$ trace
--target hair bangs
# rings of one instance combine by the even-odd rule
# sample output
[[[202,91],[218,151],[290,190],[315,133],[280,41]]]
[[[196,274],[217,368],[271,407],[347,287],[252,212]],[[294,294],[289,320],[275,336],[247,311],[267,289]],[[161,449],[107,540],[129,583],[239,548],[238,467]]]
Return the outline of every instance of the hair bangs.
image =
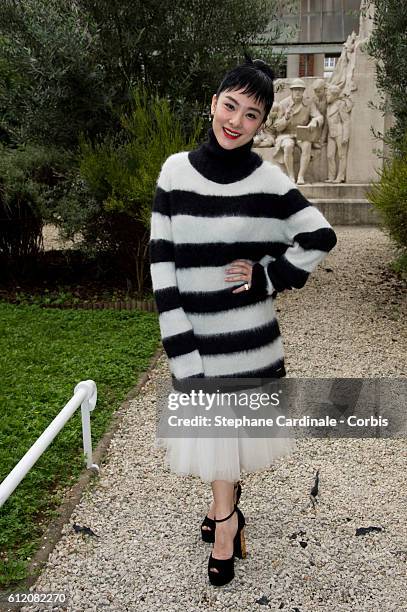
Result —
[[[264,103],[265,111],[264,121],[266,119],[270,111],[274,101],[274,91],[272,77],[255,65],[246,65],[236,67],[226,74],[217,91],[217,97],[224,91],[242,90],[242,93],[253,97],[257,103]]]

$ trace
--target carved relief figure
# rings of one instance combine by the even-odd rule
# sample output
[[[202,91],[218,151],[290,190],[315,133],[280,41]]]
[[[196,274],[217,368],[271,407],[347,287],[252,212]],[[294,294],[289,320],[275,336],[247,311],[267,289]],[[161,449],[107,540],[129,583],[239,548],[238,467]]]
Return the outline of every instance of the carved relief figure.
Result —
[[[273,124],[278,114],[278,109],[279,105],[278,102],[274,102],[266,121],[264,130],[254,137],[254,146],[259,147],[270,147],[274,145],[276,136],[276,131]]]
[[[285,164],[289,177],[298,184],[305,184],[304,176],[309,164],[311,156],[311,144],[315,137],[315,128],[323,126],[324,118],[313,101],[304,101],[304,94],[306,87],[303,79],[295,78],[290,86],[291,95],[285,98],[279,103],[278,116],[274,126],[278,133],[275,144],[274,155],[276,162]],[[294,175],[294,146],[299,146],[301,150],[300,167],[297,182]]]
[[[326,90],[326,83],[324,79],[317,79],[313,85],[313,100],[317,108],[321,114],[324,118],[324,122],[323,125],[316,128],[315,141],[312,146],[316,149],[320,149],[323,144],[327,141],[327,130],[326,113],[327,109]]]
[[[355,48],[357,37],[356,33],[352,32],[348,37],[343,46],[343,49],[334,71],[328,83],[330,85],[336,85],[348,96],[357,89],[353,77],[355,65]]]
[[[327,90],[327,113],[328,135],[327,155],[328,159],[328,179],[324,182],[337,183],[345,182],[346,174],[346,166],[349,142],[350,122],[350,114],[352,107],[352,103],[350,99],[341,98],[341,90],[338,86],[330,85]],[[338,159],[338,169],[336,161],[336,152]]]

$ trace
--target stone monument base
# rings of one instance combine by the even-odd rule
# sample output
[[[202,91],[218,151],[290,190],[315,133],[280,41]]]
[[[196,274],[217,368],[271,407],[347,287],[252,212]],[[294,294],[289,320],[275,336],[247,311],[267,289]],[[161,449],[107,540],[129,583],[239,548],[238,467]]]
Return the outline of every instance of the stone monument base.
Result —
[[[322,149],[312,150],[312,157],[305,177],[307,184],[297,186],[303,195],[320,210],[332,225],[380,225],[379,213],[366,198],[366,193],[371,186],[366,183],[327,183],[312,179],[316,176],[327,177],[326,156],[324,149],[327,145],[323,145]],[[278,166],[286,173],[285,167],[274,160],[272,147],[259,147],[252,149],[264,159]],[[300,151],[296,150],[294,156],[295,175],[298,176]]]
[[[298,185],[298,188],[301,192],[311,203],[317,207],[332,225],[380,225],[380,219],[379,213],[367,199],[366,194],[370,187],[370,184],[354,183],[356,184],[346,183],[335,184],[327,183],[312,183],[314,184]]]

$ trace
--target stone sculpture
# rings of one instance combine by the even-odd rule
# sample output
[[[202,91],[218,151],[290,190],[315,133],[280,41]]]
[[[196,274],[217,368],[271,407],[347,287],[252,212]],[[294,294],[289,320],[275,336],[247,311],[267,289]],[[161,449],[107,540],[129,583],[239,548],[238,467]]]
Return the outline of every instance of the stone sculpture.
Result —
[[[316,135],[316,128],[323,126],[324,118],[313,101],[307,101],[303,98],[306,87],[303,79],[295,78],[290,85],[291,95],[285,98],[279,103],[277,118],[274,123],[274,127],[278,134],[276,138],[273,152],[274,160],[280,164],[284,163],[290,178],[298,184],[305,184],[304,176],[311,158],[311,147]],[[294,146],[300,147],[301,153],[299,174],[296,181],[294,174]]]
[[[341,90],[343,95],[350,96],[357,88],[354,80],[355,58],[355,47],[357,40],[357,36],[355,32],[353,32],[348,37],[345,43],[344,43],[342,52],[329,81],[328,82],[329,85],[337,85]]]
[[[326,84],[324,79],[317,79],[313,85],[313,100],[317,108],[321,114],[324,118],[324,124],[316,129],[315,140],[312,146],[316,149],[321,149],[322,145],[327,142],[327,130],[326,113],[327,109],[326,88]]]
[[[350,113],[352,109],[352,103],[350,99],[341,95],[342,91],[338,85],[329,85],[327,91],[327,115],[328,137],[327,151],[328,165],[328,179],[324,182],[335,183],[345,182],[350,129]],[[338,158],[338,167],[337,169],[336,154]]]
[[[265,130],[255,141],[257,147],[263,147],[262,156],[272,162],[278,164],[294,181],[294,152],[298,146],[301,150],[300,168],[296,184],[303,184],[306,171],[315,183],[323,181],[330,183],[366,183],[377,179],[377,170],[383,166],[376,153],[377,140],[372,133],[372,125],[377,132],[386,133],[394,119],[389,112],[384,118],[375,104],[381,99],[376,84],[376,63],[364,50],[374,25],[374,8],[370,0],[361,0],[361,10],[359,33],[352,32],[344,43],[341,55],[330,78],[276,79],[276,102],[268,118]],[[279,91],[289,84],[291,95],[280,100],[285,95]]]
[[[254,146],[259,147],[270,147],[274,145],[276,136],[276,131],[273,124],[278,114],[278,108],[279,106],[277,102],[274,102],[266,121],[265,127],[259,134],[254,137]]]

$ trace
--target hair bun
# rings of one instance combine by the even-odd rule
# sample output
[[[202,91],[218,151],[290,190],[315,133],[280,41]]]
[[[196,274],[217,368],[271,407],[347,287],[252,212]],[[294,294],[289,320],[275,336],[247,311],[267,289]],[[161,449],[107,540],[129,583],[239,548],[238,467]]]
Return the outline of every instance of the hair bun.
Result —
[[[275,74],[273,70],[267,63],[260,59],[255,59],[253,62],[254,65],[268,76],[269,76],[270,79],[274,81],[275,77]]]
[[[268,76],[273,82],[275,78],[275,74],[272,68],[264,61],[260,59],[252,59],[250,55],[245,51],[244,52],[245,60],[245,64],[252,66],[256,68],[262,72],[267,76]]]

